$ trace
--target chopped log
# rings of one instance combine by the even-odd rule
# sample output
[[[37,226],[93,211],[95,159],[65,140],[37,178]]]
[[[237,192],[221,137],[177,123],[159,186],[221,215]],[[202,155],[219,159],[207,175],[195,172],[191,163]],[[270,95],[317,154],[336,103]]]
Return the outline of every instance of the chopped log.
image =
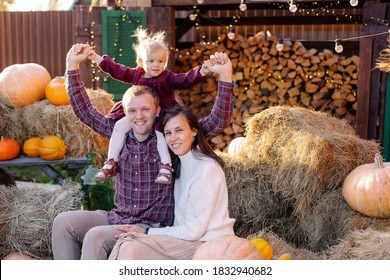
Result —
[[[311,83],[306,83],[305,90],[308,93],[314,93],[319,89],[319,85]]]
[[[330,112],[337,117],[345,118],[348,123],[354,124],[357,107],[356,97],[359,61],[359,56],[344,57],[329,50],[306,49],[301,42],[283,42],[284,48],[281,52],[276,50],[276,41],[267,40],[264,31],[247,38],[237,35],[235,39],[229,40],[226,35],[222,35],[218,45],[208,45],[198,44],[193,48],[182,53],[178,57],[181,66],[174,70],[179,73],[185,72],[194,67],[201,64],[216,51],[226,52],[231,59],[233,70],[233,79],[236,83],[234,106],[231,125],[223,131],[222,137],[217,137],[211,142],[214,147],[225,147],[231,139],[245,133],[245,124],[248,118],[261,111],[271,106],[285,105],[306,107],[311,109]],[[217,86],[217,75],[211,74],[208,82],[189,90],[180,90],[180,96],[184,104],[191,108],[195,115],[207,115],[216,96]]]

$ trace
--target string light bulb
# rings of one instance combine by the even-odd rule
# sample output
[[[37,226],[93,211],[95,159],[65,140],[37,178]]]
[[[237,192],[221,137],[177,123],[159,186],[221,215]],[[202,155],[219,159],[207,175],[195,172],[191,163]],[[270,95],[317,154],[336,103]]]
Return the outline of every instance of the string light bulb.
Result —
[[[191,14],[190,13],[189,18],[191,21],[195,21],[197,17],[197,15],[195,14]]]
[[[199,4],[203,4],[204,2],[204,0],[197,0],[198,5]]]
[[[283,45],[283,44],[278,41],[277,46],[276,44],[276,49],[279,51],[283,51],[284,46]]]
[[[341,43],[341,40],[336,38],[335,41],[335,51],[338,53],[342,53],[343,51],[343,47]]]
[[[295,5],[293,0],[291,0],[289,7],[289,11],[293,13],[295,13],[297,10],[297,6]]]
[[[232,40],[235,38],[234,28],[231,28],[227,36],[228,36],[229,39]]]
[[[241,0],[241,4],[239,6],[240,11],[245,12],[247,10],[247,6],[244,2],[244,0]]]
[[[354,7],[358,5],[359,1],[357,0],[350,0],[350,5]]]

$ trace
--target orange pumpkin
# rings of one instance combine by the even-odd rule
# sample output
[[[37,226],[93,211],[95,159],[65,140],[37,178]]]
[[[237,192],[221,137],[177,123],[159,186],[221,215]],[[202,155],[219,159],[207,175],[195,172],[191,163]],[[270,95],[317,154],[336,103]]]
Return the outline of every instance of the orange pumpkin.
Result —
[[[5,139],[4,140],[3,135],[0,140],[0,160],[10,160],[15,158],[19,155],[20,151],[20,147],[19,142],[13,139]]]
[[[29,157],[39,157],[39,147],[41,142],[41,138],[39,137],[34,137],[26,140],[23,145],[23,153]]]
[[[65,156],[66,152],[66,148],[67,148],[63,140],[59,137],[55,135],[49,135],[51,136],[46,136],[42,138],[39,146],[39,153],[40,157],[46,160],[50,160],[63,159]]]
[[[351,208],[365,215],[372,217],[384,218],[385,217],[390,217],[390,163],[383,163],[383,157],[379,154],[375,154],[374,163],[364,164],[354,169],[345,179],[342,190],[343,197]]]
[[[259,238],[255,238],[250,240],[255,246],[257,249],[262,255],[265,260],[271,260],[273,255],[273,250],[271,246],[265,239]]]
[[[7,67],[0,73],[0,102],[10,107],[20,107],[28,105],[45,98],[45,88],[52,78],[46,68],[38,64],[32,63],[27,63],[25,64],[14,64]]]
[[[66,89],[65,82],[65,77],[63,76],[58,76],[53,79],[50,82],[47,86],[45,92],[47,100],[52,104],[58,106],[65,105],[69,105],[70,103]]]
[[[263,260],[263,256],[261,254],[256,248],[253,243],[246,239],[242,238],[232,235],[223,235],[209,240],[200,246],[196,251],[193,256],[192,260]]]
[[[292,260],[292,258],[291,254],[287,253],[283,253],[277,260]]]

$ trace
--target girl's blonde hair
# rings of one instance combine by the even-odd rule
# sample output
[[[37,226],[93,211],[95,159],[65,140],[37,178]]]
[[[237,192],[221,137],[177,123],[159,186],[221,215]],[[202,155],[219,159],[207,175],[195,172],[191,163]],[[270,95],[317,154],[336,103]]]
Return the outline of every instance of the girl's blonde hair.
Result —
[[[166,41],[166,35],[165,31],[160,31],[153,33],[149,34],[146,29],[142,29],[142,27],[138,27],[135,32],[135,36],[132,36],[137,38],[137,43],[132,46],[136,54],[136,61],[138,66],[142,67],[143,63],[142,62],[142,57],[145,57],[149,53],[154,51],[158,49],[164,49],[166,53],[166,62],[164,67],[166,67],[168,62],[169,56],[169,47]]]

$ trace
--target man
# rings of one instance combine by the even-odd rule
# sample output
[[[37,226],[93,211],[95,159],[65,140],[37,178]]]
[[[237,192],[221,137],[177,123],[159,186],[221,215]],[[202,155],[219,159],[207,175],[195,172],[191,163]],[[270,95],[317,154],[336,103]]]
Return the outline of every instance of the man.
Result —
[[[173,194],[173,185],[155,184],[155,178],[159,170],[160,159],[157,149],[157,140],[154,130],[154,123],[160,112],[158,96],[151,88],[140,86],[134,86],[127,90],[123,99],[124,111],[128,114],[132,129],[127,136],[125,145],[121,152],[118,165],[121,173],[115,178],[115,194],[114,199],[115,207],[110,211],[97,210],[93,211],[76,211],[60,213],[54,220],[52,232],[53,259],[107,259],[110,252],[116,241],[115,236],[123,232],[115,228],[116,225],[136,224],[146,228],[167,226],[172,224],[174,207]],[[115,122],[114,120],[106,117],[92,106],[80,77],[79,64],[87,59],[92,49],[88,44],[74,44],[67,54],[67,89],[73,111],[78,118],[102,137],[110,138]],[[199,121],[206,135],[209,139],[219,134],[228,126],[232,112],[233,100],[232,65],[226,54],[216,53],[211,57],[207,67],[211,71],[219,74],[218,93],[214,106],[210,115]]]

